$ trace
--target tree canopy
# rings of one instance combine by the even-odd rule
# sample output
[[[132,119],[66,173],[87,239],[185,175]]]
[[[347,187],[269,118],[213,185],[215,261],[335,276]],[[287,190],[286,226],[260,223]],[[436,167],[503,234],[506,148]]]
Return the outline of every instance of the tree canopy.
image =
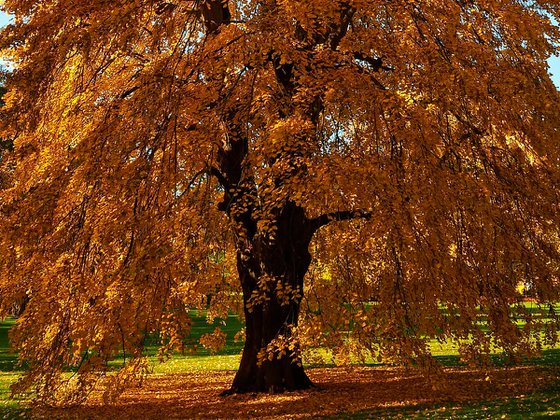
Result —
[[[464,360],[481,361],[496,347],[511,355],[530,353],[557,339],[558,318],[550,304],[560,299],[559,266],[560,97],[547,72],[547,58],[558,51],[560,4],[557,0],[428,0],[406,1],[358,0],[101,0],[4,0],[4,8],[15,20],[2,31],[0,47],[14,69],[7,79],[2,137],[13,139],[15,167],[0,194],[0,311],[7,312],[13,300],[26,296],[30,299],[11,336],[29,368],[15,390],[34,388],[43,400],[80,401],[96,383],[109,383],[116,392],[147,367],[143,353],[147,338],[159,334],[162,358],[183,347],[190,328],[189,308],[207,309],[211,320],[234,311],[246,320],[245,348],[232,391],[282,391],[311,385],[301,366],[302,351],[317,346],[329,347],[338,363],[371,355],[385,361],[433,366],[427,341],[435,337],[457,341]],[[523,284],[553,323],[526,311],[518,285]],[[122,352],[127,362],[118,373],[110,373],[106,363]],[[479,313],[487,313],[489,332],[477,323]],[[70,365],[78,371],[70,379],[60,373]],[[524,319],[525,328],[517,328],[515,319]],[[219,331],[206,342],[220,341]]]

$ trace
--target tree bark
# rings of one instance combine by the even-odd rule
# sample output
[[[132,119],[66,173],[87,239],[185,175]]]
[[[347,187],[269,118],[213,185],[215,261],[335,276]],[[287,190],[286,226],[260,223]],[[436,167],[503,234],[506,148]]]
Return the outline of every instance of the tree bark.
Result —
[[[310,388],[313,385],[305,373],[298,352],[298,343],[293,341],[292,330],[297,325],[304,277],[312,260],[308,248],[313,232],[311,223],[305,216],[304,209],[288,201],[279,212],[276,222],[277,232],[276,238],[272,243],[257,234],[246,248],[238,250],[237,265],[244,296],[246,325],[246,340],[239,369],[229,392],[233,393],[254,392],[278,392]],[[278,346],[271,353],[267,347],[276,341],[286,346],[292,341],[292,349],[284,348],[286,354],[281,354]],[[295,293],[288,297],[277,291],[290,290]]]
[[[236,236],[237,268],[243,292],[246,323],[246,340],[239,369],[229,393],[254,392],[276,392],[309,388],[312,384],[303,369],[293,329],[297,326],[304,281],[311,259],[308,247],[315,231],[333,221],[368,217],[366,212],[338,212],[308,219],[303,208],[290,201],[289,197],[274,196],[259,196],[255,181],[249,173],[244,172],[244,163],[249,151],[249,142],[243,121],[245,116],[234,103],[224,109],[223,119],[228,131],[227,145],[217,150],[216,167],[212,167],[210,173],[217,177],[224,189],[224,197],[218,208],[228,215]],[[312,53],[315,44],[330,41],[331,48],[336,49],[348,30],[354,11],[349,5],[342,2],[340,24],[330,28],[331,33],[324,39],[312,39],[298,23],[294,37]],[[200,3],[207,36],[215,36],[224,25],[232,23],[228,0],[204,0]],[[283,96],[296,98],[299,86],[294,63],[283,63],[279,52],[271,51],[268,58]],[[283,120],[300,113],[316,126],[323,108],[321,95],[317,94],[309,103],[299,104],[301,113],[295,111],[295,100],[287,107],[278,109],[278,119]],[[281,158],[289,169],[273,181],[275,186],[283,185],[283,176],[295,177],[307,171],[306,165],[295,164],[301,156],[299,152],[283,152]],[[275,230],[273,235],[258,226],[264,216]],[[275,12],[273,5],[261,9],[272,16]],[[280,158],[271,156],[268,164],[274,166]],[[272,211],[262,204],[271,198]]]

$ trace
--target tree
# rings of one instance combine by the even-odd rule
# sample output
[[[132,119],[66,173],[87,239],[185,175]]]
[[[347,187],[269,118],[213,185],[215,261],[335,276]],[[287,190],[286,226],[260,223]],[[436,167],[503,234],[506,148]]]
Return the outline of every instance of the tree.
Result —
[[[12,139],[0,139],[0,162],[4,159],[8,160],[9,156],[9,152],[13,152],[13,143]],[[9,177],[11,165],[4,163],[1,169],[0,176],[0,189],[8,185],[9,185]],[[6,92],[5,86],[0,85],[0,108],[4,106],[4,102],[2,98]],[[0,81],[3,82],[4,80],[4,71],[0,68]]]
[[[557,324],[527,313],[516,285],[530,280],[537,302],[555,318],[553,303],[558,300],[559,152],[560,98],[548,75],[546,59],[557,50],[560,32],[551,19],[560,19],[558,5],[550,0],[532,2],[463,0],[432,2],[384,2],[377,0],[271,0],[111,1],[97,2],[5,0],[4,9],[16,18],[2,33],[2,48],[14,61],[4,119],[4,133],[15,139],[16,167],[13,187],[2,192],[0,306],[23,291],[31,298],[12,336],[22,358],[32,362],[16,391],[38,384],[38,396],[62,399],[70,389],[83,396],[100,377],[117,385],[145,367],[141,352],[149,336],[160,333],[162,357],[183,345],[190,324],[187,308],[207,306],[210,319],[236,309],[246,321],[245,346],[231,392],[293,390],[311,386],[300,361],[304,345],[329,345],[341,362],[349,353],[432,366],[427,342],[432,336],[460,341],[463,357],[477,359],[495,345],[510,354],[533,351],[543,345],[538,330],[546,327],[548,341],[555,341]],[[106,375],[106,364],[121,351],[127,361],[117,376]],[[79,374],[66,381],[59,373],[65,365],[75,365]],[[488,316],[489,334],[476,323],[480,306]],[[524,318],[528,327],[517,329],[514,317]]]
[[[13,149],[13,143],[12,139],[0,139],[0,162],[4,161],[0,168],[0,189],[8,188],[11,183],[11,175],[15,166],[11,160]],[[14,301],[13,300],[9,313],[13,316],[19,316],[25,307],[27,299],[26,299],[25,295]],[[0,84],[0,108],[4,106],[3,96],[7,92],[4,86]],[[4,75],[6,71],[0,68],[0,81],[4,82]]]

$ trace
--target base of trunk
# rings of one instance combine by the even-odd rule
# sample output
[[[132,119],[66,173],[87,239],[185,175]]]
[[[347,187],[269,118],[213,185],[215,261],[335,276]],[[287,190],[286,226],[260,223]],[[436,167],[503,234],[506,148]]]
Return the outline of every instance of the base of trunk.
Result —
[[[278,360],[267,361],[258,366],[256,363],[244,366],[243,359],[234,380],[231,388],[223,393],[225,395],[256,392],[273,393],[280,393],[286,391],[292,391],[308,389],[314,386],[300,364],[294,363],[287,357]]]

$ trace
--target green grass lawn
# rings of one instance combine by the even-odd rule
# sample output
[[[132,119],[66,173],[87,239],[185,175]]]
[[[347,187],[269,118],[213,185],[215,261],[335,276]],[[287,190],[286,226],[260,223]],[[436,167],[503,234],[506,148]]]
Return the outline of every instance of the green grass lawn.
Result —
[[[6,319],[0,323],[0,419],[8,419],[15,418],[21,415],[25,416],[27,410],[20,407],[18,401],[10,398],[10,384],[16,381],[21,372],[17,370],[16,364],[17,360],[16,355],[9,351],[8,331],[14,323],[14,319]]]
[[[499,418],[505,415],[508,418],[518,418],[560,416],[560,384],[554,388],[522,397],[471,403],[405,407],[349,414],[349,418],[442,418]],[[157,361],[157,339],[148,345],[147,352],[154,367],[154,373],[171,373],[201,371],[235,370],[239,362],[242,343],[233,341],[235,335],[243,326],[235,316],[231,316],[224,322],[218,320],[212,325],[207,324],[202,313],[194,317],[190,340],[195,344],[201,336],[212,331],[219,324],[227,336],[227,344],[218,354],[213,355],[201,346],[193,353],[176,355],[164,364]],[[14,382],[21,373],[18,369],[16,355],[9,350],[8,332],[15,322],[12,318],[0,322],[0,419],[8,419],[27,416],[28,411],[20,406],[19,402],[9,398],[9,385]],[[443,365],[452,366],[459,364],[458,350],[448,343],[441,344],[434,341],[432,345],[433,353]],[[554,349],[545,350],[541,357],[525,362],[545,366],[560,366],[560,346]],[[115,360],[115,366],[123,362]]]
[[[243,342],[235,341],[234,337],[241,330],[243,326],[236,315],[230,315],[223,325],[222,320],[217,320],[212,324],[207,323],[204,316],[193,316],[194,323],[191,328],[189,342],[196,343],[203,334],[211,333],[218,325],[227,336],[225,347],[221,349],[218,353],[212,354],[202,346],[198,345],[195,353],[191,354],[176,354],[169,360],[164,363],[160,363],[156,355],[158,346],[154,343],[147,347],[147,353],[150,355],[149,360],[153,363],[154,373],[164,373],[183,372],[209,370],[234,370],[238,367],[243,346]]]

